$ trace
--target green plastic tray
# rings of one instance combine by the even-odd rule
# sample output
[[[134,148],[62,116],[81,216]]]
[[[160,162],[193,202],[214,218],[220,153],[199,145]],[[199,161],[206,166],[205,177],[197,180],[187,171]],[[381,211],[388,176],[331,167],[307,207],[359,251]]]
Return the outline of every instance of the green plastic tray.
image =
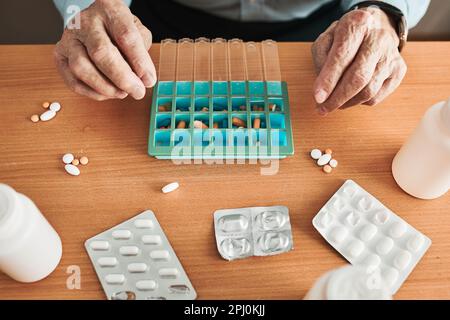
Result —
[[[294,151],[287,84],[283,82],[249,81],[212,82],[200,81],[194,82],[178,81],[160,81],[154,89],[152,100],[148,151],[149,155],[162,159],[240,159],[278,159],[293,155]],[[232,124],[232,118],[239,118],[247,123],[246,128],[238,128]],[[201,120],[209,129],[198,129],[193,126],[194,120]],[[255,117],[259,117],[261,121],[261,129],[252,128]],[[187,124],[185,129],[176,129],[177,125],[182,119]],[[158,111],[160,105],[168,106],[167,111]],[[254,111],[254,106],[263,107],[263,111]],[[273,104],[277,105],[275,112],[270,108]],[[218,123],[219,128],[213,128],[213,123]],[[245,106],[247,110],[241,110],[241,106]],[[209,111],[201,111],[205,106]]]

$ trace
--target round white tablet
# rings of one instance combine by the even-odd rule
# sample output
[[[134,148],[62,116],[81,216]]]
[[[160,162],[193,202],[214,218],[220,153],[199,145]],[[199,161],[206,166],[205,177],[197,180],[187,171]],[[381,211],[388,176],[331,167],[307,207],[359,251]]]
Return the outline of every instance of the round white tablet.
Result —
[[[60,111],[61,107],[60,103],[56,102],[54,102],[50,104],[49,109],[55,112],[56,112]]]
[[[332,168],[336,168],[338,165],[338,161],[335,159],[331,159],[329,163],[329,164]]]
[[[70,153],[68,153],[63,155],[62,160],[65,164],[71,164],[74,159],[74,155]]]
[[[322,156],[322,152],[318,149],[313,149],[310,154],[312,159],[317,160]]]

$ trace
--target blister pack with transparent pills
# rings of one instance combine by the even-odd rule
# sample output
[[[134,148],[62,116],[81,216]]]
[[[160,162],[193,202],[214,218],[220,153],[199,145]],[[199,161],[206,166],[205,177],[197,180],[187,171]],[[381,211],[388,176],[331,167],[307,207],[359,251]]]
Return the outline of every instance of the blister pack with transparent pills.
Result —
[[[232,209],[217,210],[214,214],[214,220],[216,241],[218,250],[220,254],[224,259],[229,260],[240,259],[252,256],[263,256],[274,255],[289,251],[293,249],[293,240],[288,208],[284,206],[273,206],[269,207],[255,207]]]
[[[431,240],[394,213],[352,180],[347,180],[325,205],[313,219],[313,225],[326,240],[342,255],[352,264],[366,266],[374,270],[379,268],[382,277],[394,295],[431,245]]]
[[[85,246],[108,300],[191,300],[196,298],[197,294],[188,277],[152,211],[148,210],[86,241]]]

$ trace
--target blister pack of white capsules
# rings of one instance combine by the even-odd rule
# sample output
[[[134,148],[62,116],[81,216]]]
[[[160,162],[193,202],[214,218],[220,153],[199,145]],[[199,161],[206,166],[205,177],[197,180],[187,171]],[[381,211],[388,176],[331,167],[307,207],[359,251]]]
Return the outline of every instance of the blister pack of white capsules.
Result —
[[[352,264],[366,266],[372,270],[379,268],[380,273],[385,283],[389,286],[391,293],[394,295],[431,245],[431,240],[413,227],[386,207],[378,200],[353,181],[348,179],[325,205],[313,219],[313,225],[326,240],[342,255]]]
[[[214,214],[214,220],[216,241],[219,253],[224,259],[229,260],[240,259],[252,256],[265,256],[278,254],[289,251],[293,249],[293,241],[288,208],[284,206],[272,206],[270,207],[252,207],[246,208],[217,210]]]
[[[148,210],[98,235],[88,239],[85,243],[85,247],[93,264],[108,300],[192,300],[196,298],[197,294],[182,266],[152,211]]]

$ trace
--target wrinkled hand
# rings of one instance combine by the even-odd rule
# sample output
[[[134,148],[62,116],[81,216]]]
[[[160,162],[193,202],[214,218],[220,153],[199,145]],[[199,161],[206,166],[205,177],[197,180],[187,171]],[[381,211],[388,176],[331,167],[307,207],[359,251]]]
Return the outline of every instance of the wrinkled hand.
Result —
[[[316,41],[312,47],[313,59],[318,75],[314,87],[314,96],[317,103],[317,111],[323,116],[339,108],[343,109],[360,104],[375,105],[382,101],[399,86],[407,71],[407,67],[398,50],[399,40],[397,33],[387,14],[377,8],[365,8],[349,12],[338,21],[334,22]]]
[[[129,95],[136,99],[142,99],[145,95],[147,87],[152,87],[156,82],[156,73],[154,65],[148,52],[152,42],[152,33],[142,25],[138,18],[134,16],[121,0],[97,0],[91,6],[80,13],[81,28],[70,30],[66,28],[61,39],[57,44],[54,53],[55,61],[59,72],[68,86],[77,93],[99,101],[114,98],[122,99]]]

